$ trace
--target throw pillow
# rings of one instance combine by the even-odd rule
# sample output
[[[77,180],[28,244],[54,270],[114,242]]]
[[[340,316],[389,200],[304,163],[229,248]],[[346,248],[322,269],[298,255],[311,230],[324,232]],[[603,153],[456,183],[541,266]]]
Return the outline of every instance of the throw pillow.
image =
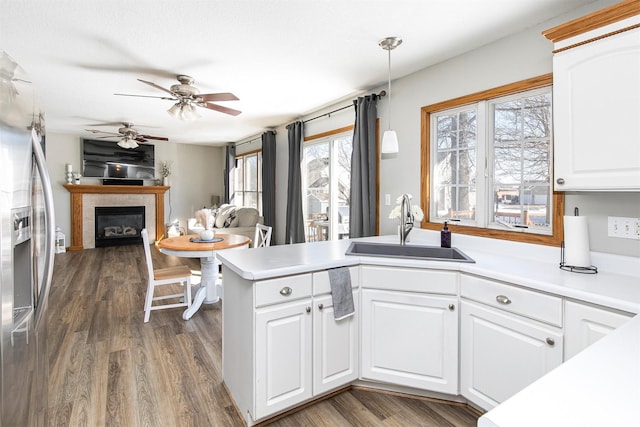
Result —
[[[218,214],[216,215],[215,226],[217,228],[222,228],[225,226],[225,222],[227,218],[231,213],[235,211],[235,206],[231,205],[226,205],[228,206],[222,207],[220,208]]]
[[[224,228],[228,228],[232,226],[232,224],[236,218],[236,216],[235,209],[230,212],[230,213],[227,217],[224,222]]]

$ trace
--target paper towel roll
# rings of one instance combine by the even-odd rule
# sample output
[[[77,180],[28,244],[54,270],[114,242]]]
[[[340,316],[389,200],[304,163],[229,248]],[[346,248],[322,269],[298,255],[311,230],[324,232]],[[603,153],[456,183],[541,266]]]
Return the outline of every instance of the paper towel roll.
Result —
[[[589,240],[587,221],[587,217],[583,216],[564,216],[564,262],[566,266],[585,267],[591,267]]]

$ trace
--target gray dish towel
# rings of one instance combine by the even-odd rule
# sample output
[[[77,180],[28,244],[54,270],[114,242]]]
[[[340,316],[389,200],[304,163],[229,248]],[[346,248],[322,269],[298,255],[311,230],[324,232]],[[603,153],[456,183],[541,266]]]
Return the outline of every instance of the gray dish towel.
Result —
[[[334,320],[340,320],[348,317],[354,315],[355,311],[353,299],[352,288],[350,277],[350,272],[348,267],[340,267],[328,270],[334,311]]]

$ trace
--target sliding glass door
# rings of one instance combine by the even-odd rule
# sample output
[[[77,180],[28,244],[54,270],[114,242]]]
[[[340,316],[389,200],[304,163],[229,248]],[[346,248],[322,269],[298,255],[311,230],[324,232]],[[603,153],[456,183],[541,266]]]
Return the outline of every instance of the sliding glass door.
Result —
[[[352,137],[351,131],[312,141],[305,142],[303,157],[302,177],[303,183],[303,207],[306,227],[305,232],[307,241],[329,240],[347,238],[349,234],[349,209]]]

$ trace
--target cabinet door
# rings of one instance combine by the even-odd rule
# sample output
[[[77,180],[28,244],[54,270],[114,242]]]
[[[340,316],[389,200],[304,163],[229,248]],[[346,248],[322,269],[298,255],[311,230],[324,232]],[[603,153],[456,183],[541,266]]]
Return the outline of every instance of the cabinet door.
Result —
[[[362,294],[362,374],[363,378],[381,381],[451,394],[458,394],[458,322],[457,301],[456,297],[444,297],[419,294],[363,289]]]
[[[299,403],[311,397],[312,393],[311,380],[312,367],[311,363],[312,329],[311,300],[302,300],[295,302],[275,305],[256,310],[255,375],[255,410],[254,419],[258,419]],[[231,336],[224,339],[233,339]]]
[[[555,189],[559,191],[570,190],[640,190],[640,111],[640,29],[627,31],[555,54],[553,60],[554,88],[554,149]]]
[[[486,410],[491,409],[562,363],[562,335],[560,329],[545,327],[541,323],[472,302],[461,301],[461,395]]]
[[[313,365],[313,392],[314,396],[350,383],[358,377],[358,318],[359,312],[358,293],[356,290],[353,294],[356,311],[354,315],[345,319],[335,321],[331,295],[314,298],[313,333],[314,350]]]
[[[565,361],[595,342],[626,322],[631,318],[632,314],[624,314],[583,304],[567,301],[565,304],[565,326],[564,359]]]

